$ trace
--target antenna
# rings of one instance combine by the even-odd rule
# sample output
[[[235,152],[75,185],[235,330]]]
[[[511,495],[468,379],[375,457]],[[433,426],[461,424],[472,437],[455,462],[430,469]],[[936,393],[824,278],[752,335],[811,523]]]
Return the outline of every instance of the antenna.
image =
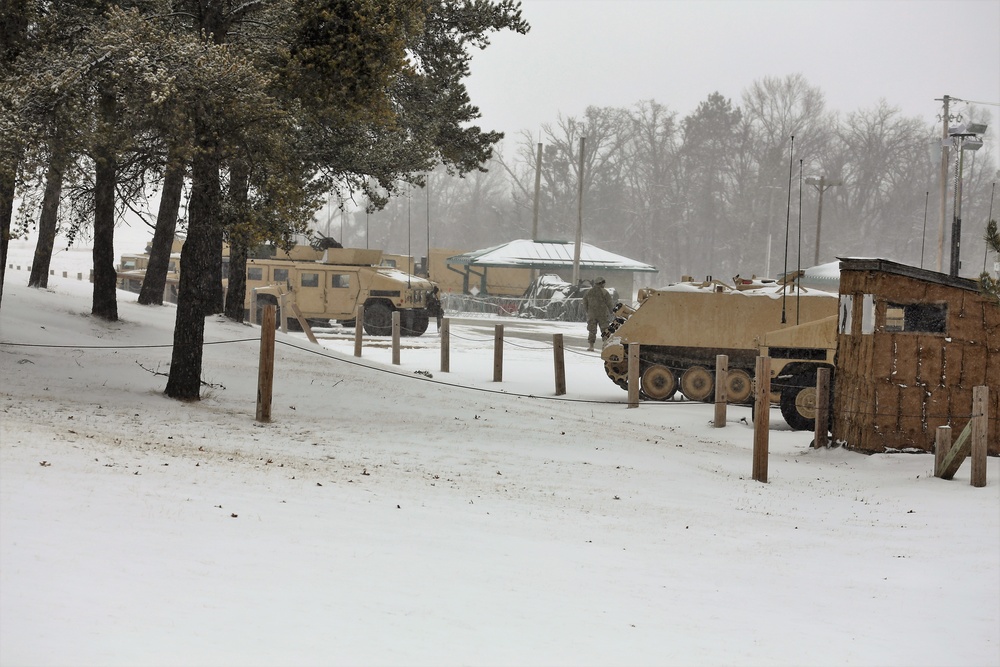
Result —
[[[793,162],[792,157],[794,145],[794,135],[791,135],[789,151],[789,166],[788,189],[786,209],[786,224],[785,235],[784,258],[784,282],[782,296],[782,305],[781,324],[787,323],[786,314],[786,301],[788,288],[787,283],[788,243],[790,216],[790,207],[792,178]]]

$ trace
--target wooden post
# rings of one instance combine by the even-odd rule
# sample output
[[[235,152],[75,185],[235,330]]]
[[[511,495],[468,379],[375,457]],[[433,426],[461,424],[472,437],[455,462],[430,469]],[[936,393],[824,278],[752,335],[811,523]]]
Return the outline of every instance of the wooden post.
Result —
[[[829,390],[830,368],[819,368],[817,372],[816,395],[816,415],[814,437],[814,447],[827,447],[829,444],[828,437],[829,415]]]
[[[636,343],[630,343],[628,346],[628,367],[627,374],[628,396],[628,408],[635,408],[639,407],[639,389],[640,381],[639,376],[640,362],[639,364],[640,350],[640,345]]]
[[[716,367],[714,426],[719,429],[726,426],[727,413],[726,412],[728,399],[727,392],[728,356],[724,354],[716,355]]]
[[[940,426],[936,429],[935,450],[935,464],[934,473],[935,477],[941,477],[944,470],[944,462],[947,454],[951,447],[952,434],[950,426]]]
[[[971,478],[970,482],[973,487],[985,487],[987,483],[987,442],[988,420],[988,402],[989,390],[987,386],[975,386],[973,390],[972,410],[971,461]]]
[[[562,333],[554,333],[553,338],[554,370],[555,374],[555,395],[560,396],[566,394],[566,381],[565,370],[564,347],[564,337]]]
[[[441,372],[450,372],[450,318],[446,317],[442,319],[442,326],[439,333],[441,349]]]
[[[271,412],[274,366],[275,332],[275,305],[268,305],[264,307],[261,331],[258,382],[256,413],[256,422],[271,422]]]
[[[503,324],[495,324],[494,351],[494,365],[493,382],[502,382],[503,350]]]
[[[364,313],[365,309],[363,304],[358,304],[356,312],[356,319],[354,349],[354,356],[358,357],[362,357],[363,327],[364,329]]]
[[[768,465],[769,431],[770,391],[770,357],[759,356],[756,360],[755,377],[755,390],[754,438],[753,451],[752,476],[755,481],[767,483]]]
[[[392,330],[392,365],[400,365],[400,336],[401,330],[400,317],[400,313],[397,309],[392,312],[392,322],[391,326]]]
[[[282,292],[279,296],[279,310],[280,326],[282,333],[288,333],[287,324],[287,317],[288,313],[287,302],[287,294]]]

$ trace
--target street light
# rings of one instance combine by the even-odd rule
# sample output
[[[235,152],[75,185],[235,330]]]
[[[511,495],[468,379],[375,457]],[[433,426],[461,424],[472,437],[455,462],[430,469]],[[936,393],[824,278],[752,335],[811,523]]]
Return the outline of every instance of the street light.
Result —
[[[961,215],[964,155],[964,151],[975,151],[983,146],[983,141],[978,135],[984,134],[987,128],[987,124],[973,123],[950,127],[948,131],[949,137],[947,141],[948,145],[958,148],[954,196],[950,272],[950,276],[957,277],[960,265]]]
[[[825,175],[817,179],[812,177],[806,179],[805,183],[816,187],[819,192],[819,196],[817,218],[817,224],[815,244],[814,261],[814,265],[818,265],[819,261],[823,196],[825,190],[831,187],[843,185],[843,181],[839,179],[826,180]]]

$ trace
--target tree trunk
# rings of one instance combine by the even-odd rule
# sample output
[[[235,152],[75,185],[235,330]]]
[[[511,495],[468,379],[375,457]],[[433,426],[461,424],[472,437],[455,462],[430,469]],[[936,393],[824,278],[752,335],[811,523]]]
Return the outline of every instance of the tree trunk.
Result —
[[[199,132],[201,147],[192,163],[192,186],[189,214],[188,234],[181,253],[181,260],[177,312],[175,324],[171,364],[165,394],[170,397],[182,400],[199,400],[203,352],[205,317],[211,310],[212,291],[210,267],[217,247],[214,242],[220,213],[219,158],[217,147],[207,138],[207,132]]]
[[[102,91],[99,104],[102,120],[107,129],[95,151],[95,208],[93,250],[93,296],[92,315],[110,321],[118,321],[116,289],[117,277],[114,265],[114,224],[115,218],[114,201],[116,182],[116,160],[109,129],[115,126],[116,101],[113,92]]]
[[[0,253],[2,257],[0,263],[0,303],[2,303],[3,287],[6,269],[15,189],[15,168],[12,164],[9,170],[4,166],[0,166]]]
[[[162,305],[177,219],[183,188],[185,166],[171,159],[166,171],[158,210],[156,226],[150,250],[148,263],[137,303],[144,305]]]
[[[63,180],[63,167],[57,153],[54,151],[50,160],[39,222],[39,233],[36,245],[28,287],[47,288],[47,282],[57,229],[57,215]]]
[[[246,226],[246,220],[231,220],[229,226],[229,245],[230,249],[228,277],[228,288],[226,293],[225,316],[237,322],[243,322],[246,289],[246,264],[249,248],[249,243],[245,234],[240,231]],[[233,211],[245,211],[247,206],[249,173],[244,162],[237,160],[231,166],[229,195]]]

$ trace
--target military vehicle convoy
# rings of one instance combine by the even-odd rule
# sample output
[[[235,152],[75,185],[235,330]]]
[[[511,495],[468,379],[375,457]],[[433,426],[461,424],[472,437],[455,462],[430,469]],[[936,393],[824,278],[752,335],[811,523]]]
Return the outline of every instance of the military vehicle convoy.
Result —
[[[666,288],[640,290],[637,308],[617,304],[602,353],[607,375],[623,389],[628,389],[627,345],[640,344],[640,398],[662,401],[672,399],[678,390],[689,400],[708,401],[714,399],[716,355],[728,355],[727,393],[730,403],[748,403],[752,398],[756,356],[771,356],[772,402],[779,403],[784,418],[794,429],[813,429],[815,414],[815,382],[818,367],[834,368],[838,296],[831,293],[736,278],[733,286],[719,281],[677,283]]]
[[[325,323],[334,319],[345,323],[355,320],[358,305],[364,304],[364,329],[369,335],[384,336],[392,334],[392,312],[400,311],[401,334],[418,337],[428,329],[429,317],[425,301],[435,285],[430,281],[381,264],[383,251],[351,248],[328,248],[318,261],[302,261],[275,259],[248,259],[245,310],[255,309],[258,316],[265,305],[272,304],[279,307],[279,323],[281,319],[280,306],[294,303],[307,320]]]

